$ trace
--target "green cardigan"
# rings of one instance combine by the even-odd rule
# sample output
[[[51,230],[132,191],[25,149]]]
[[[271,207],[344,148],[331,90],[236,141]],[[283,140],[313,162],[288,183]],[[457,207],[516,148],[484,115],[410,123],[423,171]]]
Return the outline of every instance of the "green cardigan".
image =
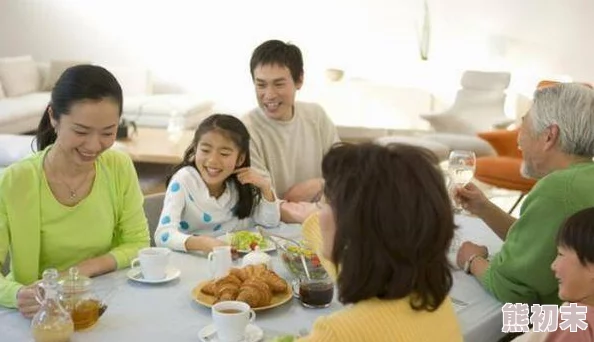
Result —
[[[0,266],[4,261],[9,251],[11,258],[11,273],[5,277],[0,276],[0,306],[16,307],[16,294],[21,287],[36,282],[43,270],[40,270],[41,228],[41,207],[40,202],[43,179],[42,160],[48,148],[6,168],[0,176]],[[92,205],[105,205],[113,208],[115,227],[105,227],[112,231],[112,243],[109,252],[116,260],[118,268],[127,267],[140,249],[149,245],[149,235],[147,223],[142,206],[143,198],[133,164],[128,156],[118,151],[107,150],[98,157],[96,170],[104,181],[93,186],[104,186],[109,188],[110,201],[92,203]],[[73,253],[67,250],[63,250],[64,257]],[[79,222],[73,229],[79,228],[85,222]],[[73,264],[78,262],[73,259]],[[92,216],[87,220],[93,220]]]
[[[579,210],[589,207],[594,207],[594,163],[589,162],[575,165],[563,170],[556,171],[539,180],[526,198],[521,208],[520,216],[510,229],[500,252],[494,255],[487,270],[480,281],[500,302],[538,304],[561,304],[562,302],[558,297],[558,283],[550,266],[557,255],[556,240],[558,231],[564,220]]]

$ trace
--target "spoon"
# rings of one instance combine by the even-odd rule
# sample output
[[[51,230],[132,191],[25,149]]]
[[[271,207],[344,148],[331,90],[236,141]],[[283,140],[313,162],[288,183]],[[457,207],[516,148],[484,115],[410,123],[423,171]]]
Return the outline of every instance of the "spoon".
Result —
[[[297,246],[301,245],[300,244],[294,240],[266,232],[266,234],[262,228],[263,227],[257,226],[258,230],[261,235],[266,238],[273,242],[276,246],[284,251],[289,254],[294,254],[290,252],[283,246],[284,245],[278,243],[278,242],[271,238],[272,236],[282,238],[288,241],[293,243]],[[311,278],[307,265],[305,258],[303,254],[304,253],[299,253],[299,256],[301,261],[308,280],[311,280]]]

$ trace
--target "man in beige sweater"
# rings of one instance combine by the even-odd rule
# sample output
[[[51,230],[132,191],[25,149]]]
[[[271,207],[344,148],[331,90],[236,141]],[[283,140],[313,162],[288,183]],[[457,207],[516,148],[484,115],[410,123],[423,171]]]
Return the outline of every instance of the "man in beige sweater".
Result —
[[[302,222],[315,208],[314,202],[319,200],[323,187],[321,175],[321,162],[324,155],[333,144],[339,141],[336,128],[320,105],[312,103],[295,102],[296,92],[302,87],[304,74],[302,54],[297,46],[277,40],[270,40],[263,43],[254,50],[250,63],[250,68],[259,106],[242,117],[251,135],[251,147],[250,152],[253,166],[269,175],[278,196],[286,201],[281,206],[282,219],[286,222]]]

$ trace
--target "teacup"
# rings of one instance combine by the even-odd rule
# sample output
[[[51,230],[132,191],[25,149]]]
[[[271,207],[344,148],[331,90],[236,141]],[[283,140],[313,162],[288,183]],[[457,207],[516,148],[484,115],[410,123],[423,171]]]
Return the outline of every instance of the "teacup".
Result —
[[[212,315],[213,323],[217,333],[218,339],[225,342],[236,342],[244,340],[247,325],[255,320],[256,315],[249,305],[243,302],[235,301],[223,301],[212,306]]]
[[[138,257],[133,260],[130,267],[139,267],[135,265],[138,263],[144,279],[149,280],[158,280],[166,278],[166,272],[170,251],[168,248],[158,247],[149,247],[140,250],[138,253]]]
[[[295,295],[300,301],[303,306],[310,308],[325,308],[331,305],[334,294],[334,283],[330,277],[319,279],[314,279],[302,278],[293,283],[293,291]]]
[[[217,246],[213,248],[213,251],[208,254],[208,259],[211,276],[216,279],[226,276],[229,272],[232,266],[232,259],[231,246]]]

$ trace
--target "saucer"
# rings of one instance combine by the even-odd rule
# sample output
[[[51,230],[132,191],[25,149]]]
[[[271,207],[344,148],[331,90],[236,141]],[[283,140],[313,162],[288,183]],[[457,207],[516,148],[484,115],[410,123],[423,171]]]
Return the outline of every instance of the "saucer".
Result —
[[[153,280],[149,280],[144,278],[140,269],[141,268],[134,268],[130,269],[127,273],[128,278],[132,280],[137,282],[154,284],[159,283],[163,283],[168,282],[177,278],[180,276],[181,272],[179,269],[172,267],[167,267],[166,274],[165,278]]]
[[[264,333],[261,328],[254,324],[248,324],[245,332],[244,339],[240,342],[257,342],[262,340]],[[215,330],[214,324],[209,324],[200,330],[198,334],[200,341],[205,342],[218,342],[219,340]]]

